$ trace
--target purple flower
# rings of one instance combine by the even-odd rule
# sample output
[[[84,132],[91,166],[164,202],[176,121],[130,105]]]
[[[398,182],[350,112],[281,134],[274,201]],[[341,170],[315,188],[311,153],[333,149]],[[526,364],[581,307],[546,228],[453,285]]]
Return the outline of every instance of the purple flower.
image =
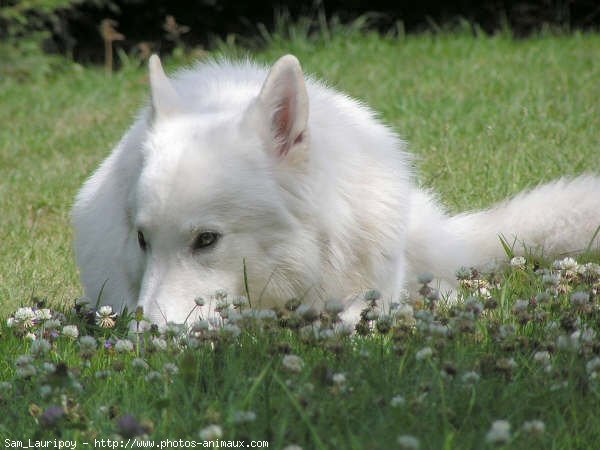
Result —
[[[65,413],[62,407],[58,406],[50,406],[43,412],[39,418],[39,421],[42,426],[46,428],[54,428],[63,417]]]
[[[123,416],[118,419],[117,425],[118,429],[118,433],[124,438],[132,438],[144,434],[144,429],[134,416],[128,414]]]

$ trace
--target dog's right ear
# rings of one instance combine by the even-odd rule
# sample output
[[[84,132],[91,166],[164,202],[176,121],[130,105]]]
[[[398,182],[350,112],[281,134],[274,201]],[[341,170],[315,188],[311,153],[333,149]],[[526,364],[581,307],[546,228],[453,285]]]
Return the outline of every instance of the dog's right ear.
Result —
[[[309,107],[308,97],[303,74],[299,61],[292,55],[285,55],[276,62],[269,72],[258,97],[255,106],[258,110],[266,144],[270,151],[278,157],[285,157],[294,152],[295,147],[306,146]]]
[[[159,57],[154,53],[149,60],[149,75],[151,88],[152,108],[152,116],[153,120],[171,116],[181,112],[181,99],[164,71]]]

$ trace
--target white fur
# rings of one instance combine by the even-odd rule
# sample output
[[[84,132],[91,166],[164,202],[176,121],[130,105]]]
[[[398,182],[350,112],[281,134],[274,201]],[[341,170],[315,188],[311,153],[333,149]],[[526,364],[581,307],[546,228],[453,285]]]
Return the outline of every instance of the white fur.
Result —
[[[356,318],[362,304],[353,301],[355,294],[374,287],[383,293],[384,306],[398,298],[401,289],[410,286],[420,272],[433,272],[443,285],[452,288],[457,267],[476,266],[504,257],[498,234],[554,254],[584,250],[600,223],[600,178],[588,176],[548,184],[485,211],[448,217],[431,194],[415,187],[403,142],[364,105],[303,75],[297,60],[289,55],[280,59],[270,71],[251,63],[212,62],[177,74],[171,81],[165,76],[157,56],[151,59],[152,108],[144,110],[114,150],[79,192],[72,212],[76,233],[75,249],[87,297],[118,308],[142,306],[151,322],[184,321],[200,296],[208,300],[218,288],[233,294],[244,294],[244,261],[253,306],[273,307],[294,296],[318,307],[331,298],[346,299],[349,318]],[[193,252],[190,247],[199,231],[218,231],[222,236],[213,247]],[[142,230],[149,246],[145,252],[139,247],[137,233]],[[210,303],[196,311],[205,317],[211,314]]]

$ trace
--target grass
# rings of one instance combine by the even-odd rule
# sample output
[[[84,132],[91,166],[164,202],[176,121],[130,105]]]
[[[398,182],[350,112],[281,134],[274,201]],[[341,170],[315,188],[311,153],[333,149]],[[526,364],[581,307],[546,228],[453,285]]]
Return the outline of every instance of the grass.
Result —
[[[463,309],[437,308],[417,319],[417,329],[396,319],[387,333],[372,331],[362,338],[336,337],[318,340],[272,324],[244,326],[240,337],[202,336],[188,348],[170,339],[167,350],[140,354],[159,375],[147,382],[148,371],[131,368],[135,353],[100,350],[86,364],[77,344],[62,336],[53,340],[52,350],[32,363],[39,370],[44,360],[60,366],[55,374],[16,379],[15,357],[31,352],[32,343],[2,323],[0,379],[9,381],[0,394],[4,414],[0,421],[0,438],[16,439],[62,436],[86,440],[128,434],[119,418],[130,413],[151,438],[195,438],[207,424],[220,424],[227,439],[268,440],[272,449],[294,443],[308,448],[396,449],[398,435],[416,435],[423,448],[485,448],[485,436],[494,420],[507,419],[512,425],[511,448],[590,448],[599,439],[600,421],[595,413],[599,389],[586,365],[600,350],[596,337],[566,351],[565,338],[588,325],[598,331],[596,279],[562,272],[559,286],[544,284],[543,276],[530,261],[525,268],[510,269],[492,277],[491,301],[483,296],[478,300],[490,308],[480,317]],[[311,40],[299,29],[289,38],[268,35],[266,47],[252,53],[257,60],[271,62],[285,51],[297,54],[306,70],[369,104],[410,143],[422,184],[434,188],[452,211],[482,207],[543,181],[600,168],[598,141],[600,84],[599,34],[541,36],[519,41],[504,36],[476,38],[464,32],[391,38],[344,28]],[[0,123],[9,125],[0,128],[0,314],[5,317],[38,296],[54,309],[66,310],[81,293],[72,253],[68,212],[77,189],[118,140],[147,98],[146,71],[132,60],[110,78],[97,68],[84,68],[66,61],[52,61],[54,71],[45,68],[41,76],[34,67],[17,73],[0,68]],[[125,335],[87,323],[82,316],[70,313],[63,323],[76,323],[81,334],[91,334],[103,341]],[[543,419],[547,431],[534,438],[519,430],[524,421]],[[305,365],[299,373],[287,371],[281,361],[287,353],[299,354]],[[522,311],[511,309],[516,298],[530,299],[550,289],[548,302],[533,302]],[[42,415],[51,405],[61,405],[64,415],[56,428]],[[453,339],[431,332],[428,321],[453,326]],[[579,306],[569,296],[577,289],[590,293],[589,305]],[[551,369],[533,360],[534,352],[550,351]],[[233,416],[240,411],[253,411],[257,420],[242,424]],[[481,377],[473,386],[462,378],[472,370]],[[417,352],[428,346],[434,352],[430,358],[416,359]],[[163,366],[174,361],[180,372],[172,376]],[[241,54],[240,48],[223,46],[223,53]],[[466,282],[465,293],[478,295]],[[172,69],[185,62],[171,59]],[[429,310],[420,300],[414,308]],[[125,329],[126,317],[117,322]]]

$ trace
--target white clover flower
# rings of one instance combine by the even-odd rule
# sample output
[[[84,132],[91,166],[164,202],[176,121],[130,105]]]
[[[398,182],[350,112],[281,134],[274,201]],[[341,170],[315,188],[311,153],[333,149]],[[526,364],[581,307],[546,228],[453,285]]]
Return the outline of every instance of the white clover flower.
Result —
[[[97,313],[103,316],[107,316],[113,314],[112,306],[108,305],[104,305],[99,307]]]
[[[433,350],[429,347],[425,347],[421,349],[416,353],[415,358],[419,361],[430,358],[433,354]]]
[[[447,325],[444,325],[437,322],[434,322],[429,325],[429,333],[433,336],[442,337],[446,337],[449,333],[449,329]]]
[[[550,364],[551,356],[549,352],[547,351],[539,351],[534,354],[533,359],[534,361],[543,365],[547,365]]]
[[[463,374],[461,378],[463,383],[473,385],[471,384],[475,384],[480,380],[480,376],[477,372],[473,371],[468,371]]]
[[[565,259],[555,261],[553,264],[556,267],[562,270],[569,271],[573,271],[577,269],[578,265],[577,261],[574,258],[570,257],[563,258]]]
[[[39,393],[40,397],[45,398],[46,398],[52,393],[52,389],[51,386],[47,385],[41,385],[39,389]]]
[[[291,372],[297,373],[301,372],[304,366],[304,361],[300,357],[296,355],[291,354],[284,356],[282,361],[283,367],[287,370]]]
[[[597,356],[592,359],[586,363],[586,370],[590,378],[594,379],[598,377],[598,372],[600,372],[600,357],[597,357]]]
[[[572,336],[561,335],[557,337],[557,348],[562,351],[571,352],[577,352],[580,347],[580,343],[578,337],[573,338],[573,335],[578,332],[574,332]]]
[[[496,365],[499,369],[511,371],[515,369],[516,368],[518,364],[516,363],[515,359],[511,357],[512,358],[501,358],[496,361]]]
[[[35,356],[42,356],[46,354],[50,351],[51,347],[51,345],[47,340],[43,339],[39,339],[32,342],[30,350],[31,354]]]
[[[67,325],[63,327],[62,332],[63,336],[74,339],[77,339],[79,335],[79,331],[77,326],[75,325]]]
[[[526,263],[526,259],[522,256],[515,256],[517,257],[513,257],[510,261],[510,264],[512,267],[521,269],[524,268]]]
[[[150,343],[152,347],[155,351],[165,351],[167,348],[167,341],[159,337],[152,337],[150,341]]]
[[[7,320],[6,324],[9,328],[13,327],[18,323],[14,317],[9,317]]]
[[[571,302],[574,306],[582,306],[586,305],[589,301],[589,297],[590,297],[589,293],[585,291],[577,291],[572,293],[570,298]]]
[[[171,363],[165,363],[163,367],[163,371],[168,374],[171,375],[176,375],[179,371],[179,369],[175,364]]]
[[[43,309],[38,309],[34,311],[36,321],[43,321],[48,320],[52,318],[52,315],[50,309],[45,308]]]
[[[87,350],[95,350],[97,347],[97,343],[96,339],[92,336],[86,335],[87,336],[82,336],[79,340],[80,349],[81,348]]]
[[[48,374],[54,373],[56,371],[56,367],[53,363],[49,362],[44,362],[41,367],[42,371]]]
[[[600,265],[592,262],[577,266],[577,273],[589,278],[596,278],[596,279],[600,277]]]
[[[332,375],[332,380],[335,385],[342,386],[346,383],[346,377],[344,373],[336,373]]]
[[[18,308],[14,315],[15,321],[23,326],[23,327],[28,328],[35,326],[35,313],[31,307],[22,307]]]
[[[17,367],[16,372],[16,376],[19,378],[27,378],[34,377],[37,373],[36,367],[30,364],[29,365],[25,365],[23,366]]]
[[[55,330],[59,328],[61,324],[60,320],[56,318],[54,318],[47,320],[44,324],[44,328],[47,330]]]
[[[131,364],[134,369],[142,370],[146,370],[150,369],[148,364],[144,359],[140,358],[134,358],[131,362]]]
[[[505,444],[509,442],[511,437],[510,429],[511,427],[509,422],[505,420],[497,420],[492,423],[492,425],[485,438],[486,442],[493,444]]]
[[[115,344],[114,348],[117,353],[128,353],[133,351],[134,350],[134,346],[132,342],[128,340],[124,339],[118,339]]]
[[[156,371],[150,371],[144,378],[146,382],[152,383],[150,382],[158,381],[162,379],[162,375],[160,372]]]
[[[402,435],[397,437],[397,443],[399,444],[400,448],[407,450],[416,450],[419,448],[420,444],[419,440],[415,437],[411,435]]]
[[[202,429],[199,433],[199,437],[204,441],[209,441],[216,440],[222,437],[223,433],[222,429],[219,425],[213,424]]]
[[[513,306],[512,310],[513,312],[518,314],[527,311],[529,304],[530,303],[526,300],[518,299],[520,300],[516,300]]]
[[[15,364],[17,367],[21,367],[27,365],[33,364],[33,360],[32,356],[28,355],[19,355],[15,360]]]
[[[390,406],[395,408],[398,407],[404,406],[406,403],[406,401],[404,397],[400,395],[395,395],[397,396],[392,397],[390,401]]]
[[[112,328],[116,325],[115,319],[117,315],[113,311],[111,305],[102,305],[96,313],[96,324],[102,328]]]
[[[532,421],[527,421],[523,423],[522,428],[523,432],[530,435],[542,435],[545,431],[545,423],[540,420],[530,420]]]
[[[232,417],[232,421],[236,424],[248,423],[253,422],[255,421],[257,416],[255,412],[251,411],[235,411]]]
[[[233,337],[237,337],[241,334],[241,330],[237,325],[233,324],[227,324],[223,326],[222,331],[225,335]]]

